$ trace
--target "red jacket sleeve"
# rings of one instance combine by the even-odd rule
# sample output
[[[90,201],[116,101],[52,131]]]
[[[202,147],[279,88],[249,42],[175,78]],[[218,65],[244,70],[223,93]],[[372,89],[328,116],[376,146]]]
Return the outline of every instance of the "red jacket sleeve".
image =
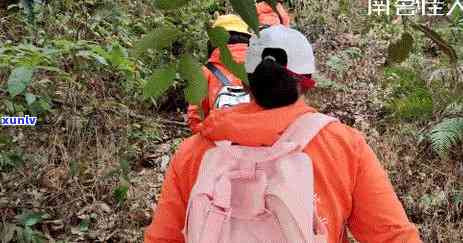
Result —
[[[358,144],[358,159],[359,170],[356,177],[352,201],[353,207],[348,223],[351,231],[356,239],[361,242],[401,243],[416,243],[421,242],[418,232],[414,225],[408,219],[401,203],[396,195],[385,171],[380,164],[375,154],[367,144],[362,136]]]
[[[154,209],[154,213],[152,222],[145,231],[144,240],[145,243],[184,243],[184,238],[181,232],[183,228],[185,218],[186,206],[186,200],[182,197],[181,188],[177,183],[179,182],[178,176],[173,166],[169,166],[163,183],[161,196],[157,205]],[[175,157],[174,160],[170,163],[174,163]]]

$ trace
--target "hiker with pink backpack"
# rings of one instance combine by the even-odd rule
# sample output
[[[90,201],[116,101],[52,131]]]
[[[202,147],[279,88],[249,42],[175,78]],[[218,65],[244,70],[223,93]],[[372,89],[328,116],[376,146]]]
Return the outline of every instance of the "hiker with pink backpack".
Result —
[[[412,243],[421,242],[417,229],[408,219],[403,208],[394,191],[385,171],[361,134],[356,130],[341,123],[337,119],[321,114],[306,104],[301,96],[301,83],[306,75],[315,72],[313,52],[308,40],[298,31],[282,26],[274,26],[260,31],[260,38],[253,36],[250,41],[245,64],[249,77],[249,89],[252,95],[252,102],[213,111],[204,121],[204,125],[198,133],[186,139],[175,154],[167,171],[160,198],[154,210],[153,222],[145,231],[145,242],[154,243],[320,243],[347,243],[347,228],[359,242],[384,243]]]

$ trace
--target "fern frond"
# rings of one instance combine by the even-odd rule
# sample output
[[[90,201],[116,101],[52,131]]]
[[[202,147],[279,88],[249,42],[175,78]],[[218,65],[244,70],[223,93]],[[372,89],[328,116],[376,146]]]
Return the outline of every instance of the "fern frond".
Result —
[[[463,140],[463,118],[450,118],[452,119],[447,119],[433,127],[431,131],[430,136],[431,141],[433,150],[437,153],[443,158],[447,157],[450,148]]]

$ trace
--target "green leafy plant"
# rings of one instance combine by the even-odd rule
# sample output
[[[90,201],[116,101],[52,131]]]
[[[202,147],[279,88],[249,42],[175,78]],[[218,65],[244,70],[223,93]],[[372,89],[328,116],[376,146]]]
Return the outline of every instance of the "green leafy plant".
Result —
[[[78,56],[89,58],[93,58],[99,63],[107,66],[109,65],[116,70],[124,72],[127,76],[131,77],[134,73],[135,69],[134,65],[130,59],[129,59],[127,50],[118,43],[114,43],[106,49],[102,48],[101,46],[95,45],[89,50],[85,50],[79,51]]]
[[[162,67],[154,70],[152,76],[148,80],[144,86],[143,91],[144,98],[148,98],[152,97],[157,98],[161,96],[173,83],[176,77],[176,66],[172,64]]]
[[[158,50],[170,47],[174,42],[181,34],[174,26],[163,26],[153,30],[137,42],[133,51],[133,56],[138,57],[144,53],[149,50]]]
[[[57,49],[51,48],[41,48],[31,45],[20,44],[16,46],[7,45],[0,53],[0,61],[6,69],[11,71],[9,75],[6,89],[10,95],[10,99],[2,101],[7,105],[7,112],[12,113],[16,113],[28,111],[34,114],[37,114],[50,111],[50,98],[36,94],[29,87],[34,85],[33,81],[37,79],[38,74],[45,72],[56,74],[59,77],[65,78],[69,75],[57,67],[56,61],[63,52]]]
[[[185,92],[185,96],[187,100],[194,104],[200,104],[200,103],[207,91],[207,82],[201,70],[200,64],[190,55],[186,54],[181,58],[178,66],[179,68],[180,75],[183,79],[188,81],[187,86],[184,91]]]
[[[391,43],[388,48],[388,55],[387,59],[388,63],[400,63],[406,60],[410,54],[412,50],[414,42],[413,36],[410,33],[406,32],[402,34],[401,39],[400,39],[396,42]]]
[[[22,155],[23,154],[16,152],[18,151],[11,151],[5,152],[1,151],[0,154],[0,172],[8,172],[24,163],[24,159]]]
[[[82,232],[87,232],[90,226],[90,223],[91,221],[89,217],[85,217],[87,218],[82,219],[80,223],[79,224],[79,230]]]
[[[463,117],[457,118],[451,118],[443,120],[442,122],[434,126],[431,130],[429,135],[432,145],[433,150],[442,158],[446,158],[452,146],[454,146],[459,143],[463,141]]]
[[[183,6],[189,2],[189,0],[155,0],[154,3],[155,6],[160,9],[165,10],[173,10]]]
[[[121,205],[126,201],[129,187],[126,185],[121,185],[114,189],[113,194],[114,197],[119,205]]]
[[[402,98],[395,99],[390,106],[394,112],[394,115],[398,118],[407,121],[421,121],[430,119],[432,117],[433,109],[433,101],[431,93],[425,89],[421,89],[417,88],[414,92]]]
[[[349,65],[347,62],[340,57],[336,55],[335,56],[331,56],[326,63],[329,68],[334,72],[338,73],[342,73],[346,71],[348,69]]]
[[[200,63],[194,55],[187,54],[183,48],[174,48],[176,52],[180,50],[179,54],[174,54],[181,61],[171,60],[169,64],[155,70],[144,86],[143,91],[145,98],[158,98],[174,84],[175,77],[174,72],[180,74],[181,81],[186,81],[183,86],[186,100],[191,104],[199,104],[206,95],[207,91],[207,86],[205,78],[203,77]],[[187,35],[192,33],[179,31],[183,28],[181,23],[174,21],[173,25],[155,28],[138,42],[135,46],[132,53],[135,57],[139,57],[149,50],[160,51],[171,48],[174,43],[178,44],[182,47],[191,45]],[[229,37],[228,33],[222,28],[208,29],[209,37],[213,46],[220,49],[221,57],[222,62],[238,77],[246,83],[247,81],[247,75],[243,65],[237,64],[233,59],[231,54],[226,45]],[[259,26],[255,5],[255,1],[247,0],[230,0],[231,6],[257,34]],[[186,6],[189,1],[185,0],[169,1],[158,0],[153,3],[160,9],[165,10],[166,16],[170,16],[172,12],[181,11],[182,7]],[[276,1],[269,1],[273,7]],[[183,39],[184,43],[178,41]],[[175,20],[175,15],[171,17]],[[176,66],[176,70],[172,69]]]
[[[130,174],[130,164],[128,160],[123,159],[119,161],[119,165],[118,167],[107,174],[106,177],[117,175],[119,176],[118,181],[119,179],[119,186],[116,187],[113,191],[113,196],[119,206],[122,205],[126,201],[130,183],[129,172]]]
[[[394,67],[389,67],[384,70],[386,80],[388,81],[392,90],[386,107],[391,111],[396,118],[406,121],[423,121],[431,118],[434,110],[434,104],[431,91],[427,88],[424,81],[418,77],[418,75],[412,70],[404,68]]]
[[[4,224],[0,232],[4,233],[5,233],[4,237],[1,241],[6,243],[11,242],[15,240],[14,242],[28,243],[42,243],[46,242],[46,237],[39,231],[33,229],[34,226],[40,223],[44,220],[50,217],[47,213],[26,211],[21,214],[15,217],[19,223],[19,225],[9,224]]]
[[[259,32],[259,23],[257,15],[257,11],[255,5],[255,1],[253,0],[230,0],[230,2],[232,6],[234,11],[240,15],[244,21],[248,24],[250,28],[254,30],[254,32],[258,34]],[[275,6],[275,3],[273,2],[272,6]]]
[[[12,97],[13,97],[24,92],[29,84],[31,83],[34,70],[32,67],[25,66],[21,66],[16,68],[11,72],[11,73],[8,79],[8,91]]]

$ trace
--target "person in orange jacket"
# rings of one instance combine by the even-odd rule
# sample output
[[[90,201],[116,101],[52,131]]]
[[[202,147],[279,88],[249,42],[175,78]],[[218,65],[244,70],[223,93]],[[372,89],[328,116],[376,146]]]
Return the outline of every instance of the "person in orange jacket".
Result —
[[[252,37],[246,59],[246,69],[249,76],[250,88],[253,98],[251,102],[224,109],[213,110],[198,133],[186,139],[180,146],[171,161],[165,177],[160,198],[155,208],[152,223],[145,229],[145,243],[181,243],[186,242],[182,233],[185,222],[186,210],[190,194],[197,178],[202,159],[206,152],[215,146],[215,141],[226,141],[245,146],[271,146],[285,129],[303,114],[317,112],[314,108],[306,105],[300,93],[300,78],[314,67],[312,50],[307,40],[300,32],[281,26],[274,26],[261,31],[260,38]],[[334,122],[323,128],[303,150],[313,160],[314,182],[314,190],[318,198],[318,215],[327,220],[328,242],[348,243],[347,227],[359,242],[397,243],[417,243],[422,242],[415,226],[409,221],[401,203],[397,197],[385,171],[360,132],[339,122]]]
[[[237,15],[223,15],[218,17],[212,27],[222,27],[229,32],[230,36],[227,46],[235,62],[239,64],[243,64],[248,45],[249,39],[251,36],[248,25]],[[208,83],[208,92],[207,96],[201,105],[205,118],[211,110],[216,108],[215,105],[217,96],[224,85],[222,80],[217,77],[210,68],[203,67],[203,73]],[[229,81],[231,86],[240,86],[242,85],[241,81],[230,72],[220,60],[220,50],[217,48],[210,50],[208,65],[211,65]],[[194,133],[198,132],[202,121],[200,113],[200,107],[196,105],[188,105],[187,116],[188,124],[192,131]]]
[[[248,41],[251,34],[247,25],[241,18],[235,15],[223,15],[218,17],[213,26],[214,27],[222,27],[226,29],[231,36],[228,45],[230,51],[235,62],[241,65],[244,61],[244,57],[248,46]],[[275,13],[270,5],[265,2],[259,2],[256,6],[259,21],[262,28],[273,25],[282,24],[289,27],[289,19],[288,14],[280,2],[277,6],[278,13]],[[201,108],[205,116],[209,115],[210,110],[215,109],[214,105],[218,94],[223,86],[222,82],[213,73],[210,69],[203,67],[203,73],[208,83],[208,93],[206,98],[202,103]],[[220,59],[220,51],[217,49],[210,49],[209,45],[209,58],[208,63],[211,64],[219,70],[230,81],[230,85],[237,86],[242,85],[240,80],[233,75],[222,63]],[[198,132],[201,122],[200,107],[196,105],[189,105],[187,109],[187,121],[189,126],[193,133]]]

